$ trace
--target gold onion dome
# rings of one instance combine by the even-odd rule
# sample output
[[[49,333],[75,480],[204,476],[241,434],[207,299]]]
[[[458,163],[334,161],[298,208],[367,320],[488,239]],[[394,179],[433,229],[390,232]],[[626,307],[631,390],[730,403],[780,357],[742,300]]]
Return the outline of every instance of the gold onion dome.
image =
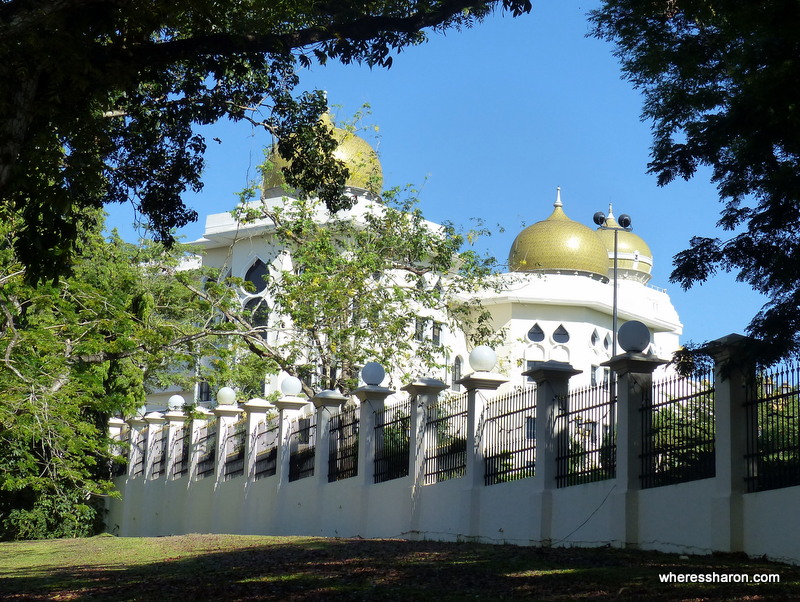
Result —
[[[613,270],[614,264],[614,229],[617,229],[617,263],[618,269],[630,272],[638,272],[643,279],[649,280],[652,268],[653,260],[652,251],[642,238],[632,232],[622,229],[614,217],[612,210],[609,206],[609,214],[604,223],[606,229],[598,228],[597,233],[605,245],[608,253],[609,263],[609,271]]]
[[[512,271],[533,272],[581,272],[606,278],[608,274],[608,254],[605,246],[594,230],[567,217],[563,210],[559,187],[553,213],[546,219],[538,222],[524,229],[515,239],[509,255],[509,266]]]
[[[383,182],[382,168],[376,152],[366,140],[347,130],[333,126],[330,115],[326,113],[319,118],[333,131],[333,137],[339,143],[332,156],[344,163],[350,173],[344,185],[380,194]],[[268,157],[271,167],[264,180],[264,189],[285,186],[282,169],[290,163],[277,153],[277,148],[273,147]]]

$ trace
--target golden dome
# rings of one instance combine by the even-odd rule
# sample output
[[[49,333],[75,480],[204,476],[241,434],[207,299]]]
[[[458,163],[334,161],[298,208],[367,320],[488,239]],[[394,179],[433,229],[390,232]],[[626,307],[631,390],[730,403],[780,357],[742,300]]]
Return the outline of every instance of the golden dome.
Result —
[[[383,182],[382,168],[376,152],[367,141],[353,133],[341,128],[334,127],[329,116],[326,112],[320,119],[333,130],[333,136],[339,144],[332,156],[344,163],[350,173],[344,185],[380,194]],[[277,149],[274,146],[269,155],[269,162],[273,165],[263,181],[265,189],[285,186],[282,170],[289,162],[277,153]]]
[[[642,238],[632,232],[621,229],[613,214],[610,207],[609,214],[604,223],[606,229],[598,228],[597,233],[603,242],[607,250],[609,259],[609,271],[613,271],[614,263],[614,228],[620,228],[617,232],[617,261],[618,269],[633,272],[639,272],[649,280],[653,262],[652,251]]]
[[[580,272],[598,275],[606,279],[608,272],[608,257],[606,248],[594,230],[567,217],[562,208],[559,190],[553,213],[545,220],[540,221],[526,228],[516,237],[509,255],[509,266],[512,271]]]

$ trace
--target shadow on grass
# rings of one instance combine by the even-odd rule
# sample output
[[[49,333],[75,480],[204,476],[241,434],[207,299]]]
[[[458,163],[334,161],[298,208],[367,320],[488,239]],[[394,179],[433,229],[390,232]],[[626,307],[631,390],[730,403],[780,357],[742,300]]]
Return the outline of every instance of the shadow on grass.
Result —
[[[172,547],[161,561],[130,565],[124,561],[124,547],[118,546],[119,561],[96,562],[66,567],[44,566],[4,574],[0,584],[0,598],[27,600],[202,600],[215,598],[225,600],[454,600],[475,599],[498,600],[526,597],[545,600],[800,600],[800,568],[747,560],[732,556],[691,557],[686,560],[672,555],[608,549],[558,549],[393,540],[305,539],[231,550],[207,551],[194,557],[197,550]],[[708,574],[775,573],[781,575],[781,584],[662,584],[658,574],[671,572]],[[154,538],[152,546],[171,538]]]

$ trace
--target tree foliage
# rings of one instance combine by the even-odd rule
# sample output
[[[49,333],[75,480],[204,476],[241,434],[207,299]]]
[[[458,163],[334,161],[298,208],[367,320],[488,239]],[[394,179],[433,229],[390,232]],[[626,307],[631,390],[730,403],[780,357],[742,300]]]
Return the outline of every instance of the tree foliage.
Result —
[[[401,200],[402,190],[385,191],[383,200],[362,201],[350,211],[330,214],[318,199],[278,199],[279,203],[244,203],[233,213],[239,222],[265,224],[268,231],[254,235],[270,239],[277,248],[283,249],[268,278],[263,303],[269,315],[257,321],[255,311],[241,310],[241,302],[229,278],[198,293],[218,305],[228,321],[245,339],[253,355],[267,359],[286,372],[316,382],[320,388],[353,389],[357,384],[360,367],[372,360],[407,374],[444,366],[448,351],[431,336],[435,319],[439,327],[466,331],[476,343],[490,341],[496,336],[486,312],[471,293],[494,285],[494,258],[481,256],[465,247],[478,233],[461,234],[451,225],[438,226],[425,221],[412,195]],[[413,340],[416,322],[422,319],[428,335],[417,341]],[[307,394],[316,392],[314,387],[306,386]]]
[[[663,186],[678,177],[691,178],[700,166],[709,166],[723,206],[718,225],[732,233],[729,239],[694,237],[688,249],[677,255],[671,279],[687,288],[712,276],[719,269],[735,272],[737,277],[771,299],[749,325],[749,334],[770,342],[760,351],[762,362],[772,362],[787,352],[800,352],[800,237],[800,112],[796,90],[800,75],[800,5],[792,0],[772,0],[761,2],[736,2],[732,0],[665,0],[638,2],[631,0],[606,0],[601,8],[592,13],[595,35],[614,42],[626,77],[645,94],[643,118],[653,122],[652,160],[648,166]]]
[[[0,9],[0,215],[21,214],[19,227],[12,241],[32,280],[51,279],[63,273],[75,254],[87,208],[96,208],[108,203],[131,201],[148,221],[157,240],[172,242],[171,230],[197,218],[195,212],[183,204],[182,192],[199,189],[206,141],[193,127],[226,118],[264,126],[276,136],[285,157],[308,156],[310,161],[295,161],[286,178],[290,183],[308,191],[323,191],[325,204],[333,210],[348,206],[343,192],[344,170],[331,156],[330,134],[317,122],[325,103],[320,92],[297,93],[298,68],[329,60],[389,67],[397,50],[425,41],[424,28],[445,29],[472,26],[498,7],[519,15],[531,9],[530,0],[434,1],[327,2],[256,0],[188,0],[180,2],[130,0],[3,0]],[[324,182],[316,169],[307,174],[302,167],[323,162]]]

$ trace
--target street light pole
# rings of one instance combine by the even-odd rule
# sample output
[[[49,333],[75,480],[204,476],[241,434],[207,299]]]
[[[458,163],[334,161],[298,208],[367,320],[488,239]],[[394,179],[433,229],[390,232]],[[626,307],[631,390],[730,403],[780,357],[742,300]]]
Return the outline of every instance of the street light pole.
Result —
[[[631,219],[629,215],[625,214],[620,215],[617,226],[610,226],[606,225],[607,217],[603,212],[596,212],[593,217],[594,223],[604,230],[613,230],[614,234],[613,265],[613,286],[612,309],[612,358],[617,355],[618,306],[618,237],[619,231],[630,231],[631,227]],[[609,217],[614,217],[610,206],[609,207]]]

